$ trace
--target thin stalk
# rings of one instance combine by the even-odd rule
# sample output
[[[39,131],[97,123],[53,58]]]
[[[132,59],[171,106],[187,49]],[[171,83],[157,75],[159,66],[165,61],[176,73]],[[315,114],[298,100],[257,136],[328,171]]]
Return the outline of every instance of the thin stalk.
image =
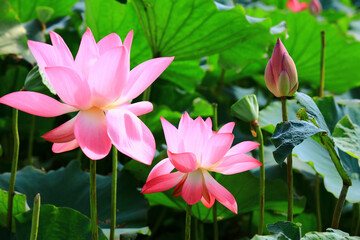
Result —
[[[218,240],[219,238],[218,228],[217,215],[217,203],[216,200],[213,206],[213,228],[214,240]],[[218,113],[217,109],[218,105],[217,103],[213,103],[213,129],[214,131],[218,131]],[[212,174],[215,179],[215,173],[214,171]]]
[[[40,207],[41,202],[40,198],[40,194],[39,193],[35,196],[34,200],[33,209],[32,222],[31,229],[30,240],[35,240],[37,239],[39,223]]]
[[[353,206],[353,211],[352,228],[351,235],[353,236],[357,236],[358,234],[360,223],[360,210],[359,203],[354,203]]]
[[[111,195],[111,216],[110,235],[110,240],[114,240],[115,236],[116,220],[116,212],[117,206],[116,206],[117,186],[117,174],[118,154],[117,149],[114,145],[112,148],[112,154],[113,152],[112,159],[112,176]]]
[[[191,236],[191,219],[192,209],[192,205],[187,204],[186,215],[185,232],[185,240],[190,240]]]
[[[257,139],[260,144],[259,149],[259,159],[262,164],[260,167],[260,194],[259,192],[260,198],[259,203],[260,203],[259,224],[258,230],[258,234],[261,235],[263,234],[264,224],[264,217],[265,197],[265,177],[264,148],[263,135],[260,127],[257,121],[253,121],[252,126],[256,129]]]
[[[12,218],[13,204],[13,200],[15,188],[15,184],[17,168],[18,164],[19,148],[19,144],[18,121],[18,111],[17,109],[13,109],[13,114],[12,129],[14,140],[13,153],[12,164],[10,180],[9,186],[8,197],[8,203],[7,222],[7,226],[10,231],[11,231],[12,227]]]
[[[91,218],[91,226],[92,236],[92,240],[98,240],[98,235],[97,216],[97,206],[96,187],[96,161],[94,160],[90,160],[90,198]]]
[[[328,140],[323,136],[320,137],[322,145],[328,150],[331,159],[337,171],[342,179],[343,183],[343,186],[335,207],[332,222],[331,227],[335,229],[338,228],[342,211],[345,201],[348,189],[352,184],[351,178],[349,176],[342,165],[339,157],[335,149],[334,142]]]
[[[34,134],[35,130],[35,123],[36,117],[35,115],[31,115],[30,128],[29,136],[28,147],[27,161],[28,165],[33,165],[32,157],[33,151]]]
[[[320,78],[319,97],[323,97],[324,88],[325,80],[325,31],[321,31],[321,45],[320,74]],[[320,204],[320,185],[319,187],[320,181],[320,177],[318,173],[316,171],[315,180],[315,191],[316,209],[317,225],[317,229],[320,233],[322,230],[321,207]]]
[[[343,182],[343,186],[340,193],[339,198],[336,204],[332,220],[331,228],[336,229],[340,228],[339,227],[339,224],[342,211],[345,201],[347,193],[349,186],[347,185]]]
[[[325,31],[321,31],[321,54],[320,71],[320,82],[319,93],[319,97],[323,97],[324,88],[325,80]]]
[[[293,220],[293,177],[292,158],[292,153],[290,153],[287,158],[287,175],[288,195],[288,211],[287,220],[292,222]],[[286,97],[281,97],[282,109],[282,114],[283,122],[289,121],[288,120],[287,110],[286,101]]]
[[[316,171],[315,180],[315,192],[316,208],[317,226],[317,231],[320,232],[322,231],[322,222],[321,215],[320,198],[320,178],[318,173]]]

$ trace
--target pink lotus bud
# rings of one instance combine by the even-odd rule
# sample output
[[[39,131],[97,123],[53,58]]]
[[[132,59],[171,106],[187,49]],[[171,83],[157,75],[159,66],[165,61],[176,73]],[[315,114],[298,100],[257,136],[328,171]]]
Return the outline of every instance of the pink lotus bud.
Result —
[[[286,5],[290,10],[294,12],[298,12],[302,11],[308,7],[308,3],[306,2],[300,2],[297,0],[289,0]]]
[[[273,51],[272,57],[270,59],[266,67],[265,72],[265,81],[268,88],[276,97],[292,96],[296,91],[298,87],[298,79],[296,67],[294,62],[288,53],[285,47],[282,43],[280,39],[278,39]]]
[[[321,13],[322,9],[322,6],[319,0],[312,0],[310,4],[309,10],[311,14],[315,15],[313,16],[317,16]]]

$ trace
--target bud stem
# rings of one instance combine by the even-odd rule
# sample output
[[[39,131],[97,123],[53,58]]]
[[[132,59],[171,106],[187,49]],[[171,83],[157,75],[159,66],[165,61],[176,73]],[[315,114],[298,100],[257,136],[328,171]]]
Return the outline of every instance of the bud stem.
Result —
[[[19,148],[19,144],[18,121],[18,111],[17,109],[13,109],[13,113],[12,130],[14,138],[14,141],[13,154],[11,172],[10,179],[8,195],[8,203],[7,222],[7,226],[10,232],[12,228],[13,197],[14,197],[16,175],[18,164]]]
[[[288,213],[287,220],[292,222],[293,220],[293,178],[292,159],[292,153],[290,153],[287,157],[287,175],[288,195]],[[287,110],[286,101],[286,97],[281,97],[282,108],[282,112],[283,122],[289,121],[288,120]]]
[[[192,209],[192,205],[187,204],[186,215],[185,232],[185,240],[190,240],[191,236],[191,221]]]
[[[96,186],[96,161],[90,159],[90,201],[91,221],[91,226],[92,236],[92,240],[98,240],[98,234],[97,215],[97,205]]]
[[[321,54],[320,71],[320,82],[319,93],[319,97],[323,97],[324,88],[325,78],[325,31],[321,31]]]
[[[114,145],[112,148],[113,157],[112,155],[112,176],[111,195],[111,216],[110,235],[110,240],[114,240],[115,238],[116,218],[116,211],[117,207],[116,205],[117,189],[117,172],[118,156],[117,149]]]
[[[263,234],[264,222],[264,216],[265,196],[265,177],[264,148],[263,137],[261,129],[259,125],[256,120],[257,125],[253,125],[256,131],[257,135],[257,139],[260,144],[259,149],[259,159],[262,164],[260,167],[260,208],[259,221],[258,234],[261,235]]]

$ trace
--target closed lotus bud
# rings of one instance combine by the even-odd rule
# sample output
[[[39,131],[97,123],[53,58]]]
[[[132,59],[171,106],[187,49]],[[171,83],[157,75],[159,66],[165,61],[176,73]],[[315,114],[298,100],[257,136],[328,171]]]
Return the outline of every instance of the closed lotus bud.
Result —
[[[308,3],[306,2],[300,2],[297,0],[289,0],[286,5],[291,11],[295,12],[299,12],[304,10],[308,7]]]
[[[309,10],[311,14],[315,15],[313,16],[317,16],[321,13],[322,9],[322,6],[319,0],[312,0],[310,4]]]
[[[257,120],[259,115],[259,108],[256,96],[254,95],[246,95],[231,106],[231,111],[234,116],[246,122],[250,122],[254,120]]]
[[[273,51],[273,53],[266,67],[265,72],[265,81],[268,89],[277,97],[291,96],[297,91],[298,85],[298,79],[296,67],[294,62],[288,53],[285,47],[282,43],[280,39],[278,39]]]

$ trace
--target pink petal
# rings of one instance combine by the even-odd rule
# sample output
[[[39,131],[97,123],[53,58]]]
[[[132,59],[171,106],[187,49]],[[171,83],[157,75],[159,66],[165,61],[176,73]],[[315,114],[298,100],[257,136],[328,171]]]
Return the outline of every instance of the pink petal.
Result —
[[[80,146],[79,145],[75,138],[74,140],[68,142],[60,143],[54,143],[52,147],[52,151],[55,153],[60,153],[68,151],[75,149]]]
[[[258,167],[262,165],[261,163],[251,156],[245,154],[239,153],[241,154],[232,155],[228,157],[225,157],[223,161],[217,166],[210,171],[213,171],[218,172],[223,174],[228,175],[234,174],[242,172]]]
[[[92,65],[96,62],[99,57],[99,51],[96,43],[90,28],[87,28],[87,30],[83,35],[78,52],[75,59],[75,64],[76,68],[80,70],[84,77],[87,79],[91,69]]]
[[[215,202],[215,198],[208,190],[204,181],[203,182],[203,196],[201,200],[201,201],[204,205],[204,206],[208,208],[212,207]]]
[[[100,107],[104,107],[112,103],[119,98],[127,82],[128,77],[130,68],[128,57],[129,53],[126,48],[122,46],[109,50],[100,56],[99,60],[95,63],[90,71],[88,82],[92,95],[92,99],[93,105]]]
[[[185,151],[194,153],[199,160],[200,161],[202,161],[202,157],[203,148],[206,143],[208,139],[212,134],[212,130],[207,128],[204,121],[203,121],[201,117],[196,118],[191,124],[189,124],[187,129],[184,130],[182,136],[184,141],[185,147]]]
[[[100,40],[97,44],[99,50],[99,54],[102,55],[107,51],[117,47],[123,46],[120,38],[116,33],[111,33]]]
[[[146,182],[141,191],[141,193],[153,193],[165,191],[173,187],[179,183],[183,177],[185,173],[177,172],[173,172],[175,173],[171,173],[164,175],[159,176],[155,178],[153,178],[149,181]]]
[[[168,149],[169,150],[173,152],[183,152],[184,150],[184,145],[182,140],[179,134],[177,129],[164,118],[162,117],[160,117],[164,133]]]
[[[42,136],[45,140],[56,143],[63,143],[68,142],[74,139],[75,139],[74,132],[74,128],[76,117],[75,117],[71,119],[58,127],[50,131]]]
[[[121,105],[119,105],[113,108],[115,108],[129,111],[131,112],[137,116],[138,116],[149,113],[150,112],[153,110],[153,106],[151,102],[145,101],[140,101],[142,102],[138,102],[131,104],[128,102],[125,103]]]
[[[235,122],[230,122],[224,125],[219,129],[218,133],[232,133],[233,130],[235,125]]]
[[[149,174],[147,180],[147,182],[159,176],[169,174],[174,168],[174,167],[168,158],[162,160],[157,164],[156,164]]]
[[[155,81],[169,65],[173,61],[174,57],[164,57],[152,59],[142,63],[131,70],[128,82],[124,90],[120,100],[126,102],[133,99],[137,97]]]
[[[80,109],[87,109],[91,107],[90,102],[91,95],[89,87],[87,83],[76,71],[71,68],[59,66],[57,67],[45,67],[45,71],[48,77],[48,79],[55,91],[62,100],[69,105],[73,106]]]
[[[204,144],[204,148],[202,158],[202,166],[205,167],[209,167],[215,164],[223,158],[226,153],[227,153],[231,146],[234,138],[234,135],[230,133],[219,133],[221,134],[216,134],[211,137],[208,142]]]
[[[41,69],[44,69],[45,66],[55,66],[60,65],[60,61],[58,59],[59,56],[56,55],[55,51],[53,46],[41,42],[37,42],[29,40],[28,41],[28,45],[32,53],[38,64]]]
[[[203,179],[201,171],[194,171],[196,172],[192,172],[188,173],[188,176],[182,187],[182,191],[181,194],[184,200],[190,205],[192,205],[200,201],[202,197],[203,193]]]
[[[178,129],[180,135],[183,136],[184,136],[187,131],[193,122],[194,121],[189,115],[187,112],[184,112],[184,114],[182,114],[179,124]]]
[[[86,111],[80,111],[77,117],[74,128],[74,133],[77,140],[82,150],[86,156],[93,160],[97,160],[103,158],[108,154],[110,150],[112,145],[110,139],[107,134],[107,125],[106,118],[103,111],[99,109],[93,108]]]
[[[61,61],[61,64],[59,60],[59,63],[57,65],[63,66],[74,67],[74,59],[68,47],[60,35],[52,31],[49,32],[55,54],[58,56]]]
[[[256,142],[250,141],[244,141],[234,146],[227,152],[225,156],[229,156],[241,153],[246,153],[253,150],[259,146],[260,144]]]
[[[205,122],[205,125],[208,127],[206,128],[212,129],[212,121],[210,117],[208,117]]]
[[[145,164],[150,165],[152,161],[155,154],[155,140],[151,132],[141,120],[131,112],[117,109],[113,109],[108,111],[106,116],[107,120],[109,137],[110,137],[112,142],[120,152],[136,160]]]
[[[61,115],[67,113],[77,111],[77,109],[68,105],[61,103],[58,101],[43,94],[27,91],[20,91],[18,92],[14,92],[6,95],[0,98],[0,103],[4,104],[9,106],[31,114],[43,117],[53,117]]]
[[[231,193],[221,185],[206,171],[202,171],[204,176],[205,184],[209,192],[221,203],[230,210],[236,214],[237,214],[237,204],[235,199]]]
[[[181,153],[172,153],[172,152],[168,150],[168,155],[171,162],[175,168],[181,172],[185,173],[195,171],[197,168],[197,161],[196,156],[192,153],[187,152]]]
[[[133,39],[133,30],[131,30],[127,35],[124,41],[124,44],[123,44],[128,50],[130,52]]]
[[[271,64],[274,77],[276,83],[279,76],[283,69],[282,63],[283,61],[284,55],[288,55],[288,53],[285,47],[279,38],[278,38],[271,57]]]

